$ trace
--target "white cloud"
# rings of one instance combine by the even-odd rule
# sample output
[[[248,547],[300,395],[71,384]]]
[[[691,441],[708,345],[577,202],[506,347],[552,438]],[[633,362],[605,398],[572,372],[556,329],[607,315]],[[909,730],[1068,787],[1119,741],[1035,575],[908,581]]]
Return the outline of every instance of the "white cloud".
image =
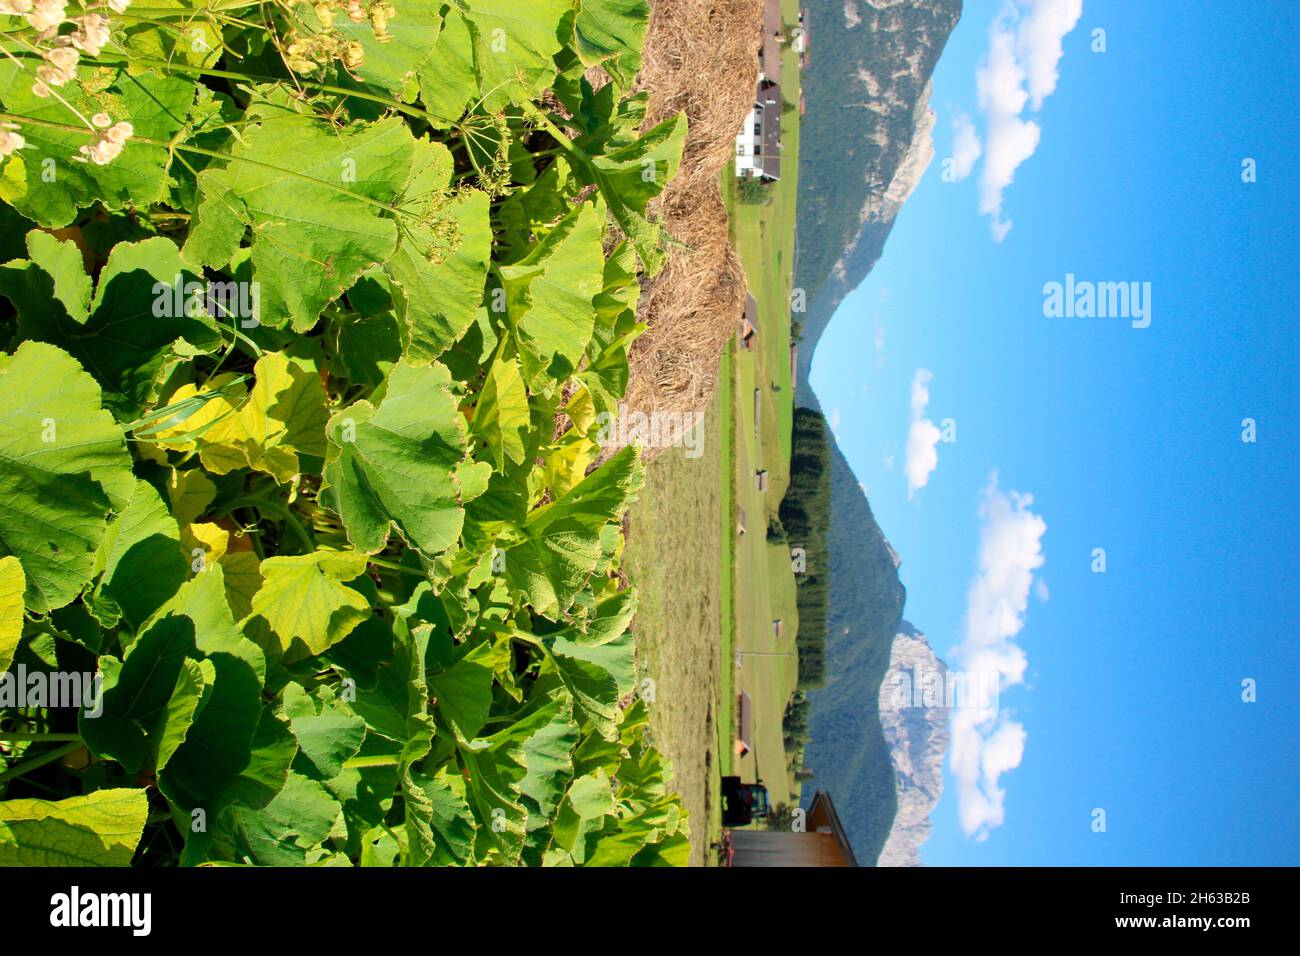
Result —
[[[1082,0],[1035,0],[1022,20],[1017,36],[1017,54],[1025,69],[1027,83],[1033,110],[1039,110],[1044,99],[1055,90],[1059,77],[1058,64],[1063,55],[1062,40],[1076,25],[1082,14]]]
[[[996,679],[1000,691],[1024,682],[1027,660],[1024,650],[1014,641],[1023,627],[1035,571],[1044,565],[1041,541],[1047,525],[1042,518],[1030,510],[1033,496],[999,490],[995,471],[981,498],[981,537],[977,573],[970,586],[964,639],[951,656],[955,666],[973,678]],[[984,841],[991,829],[1005,822],[1005,790],[999,786],[1000,776],[1020,765],[1027,735],[1023,726],[995,707],[959,707],[952,711],[950,769],[956,781],[959,817],[965,834]]]
[[[1036,113],[1045,98],[1055,90],[1059,76],[1058,66],[1063,53],[1062,39],[1075,27],[1082,13],[1082,0],[1008,0],[989,28],[989,49],[976,74],[979,102],[986,119],[986,140],[979,184],[980,212],[991,216],[990,229],[995,240],[1001,242],[1012,227],[1011,221],[1002,217],[1004,191],[1012,184],[1017,168],[1035,152],[1042,135],[1038,124],[1021,116],[1027,106]]]
[[[961,181],[968,177],[982,152],[981,144],[970,117],[962,113],[953,118],[953,173],[956,180]]]
[[[924,368],[916,370],[912,383],[910,416],[911,422],[906,443],[904,469],[908,482],[908,498],[913,498],[916,491],[926,485],[938,462],[937,447],[942,432],[924,414],[930,398],[928,386],[933,374]]]
[[[1050,592],[1046,583],[1043,579],[1039,578],[1035,582],[1035,595],[1040,601],[1045,603],[1049,601],[1050,597]]]
[[[885,344],[885,330],[883,325],[877,324],[874,330],[874,346],[877,353],[882,352]]]
[[[841,422],[842,416],[839,408],[837,407],[832,409],[829,418],[829,424],[832,431],[837,430]]]
[[[884,456],[884,464],[887,469],[892,472],[895,466],[895,454],[891,452]]]

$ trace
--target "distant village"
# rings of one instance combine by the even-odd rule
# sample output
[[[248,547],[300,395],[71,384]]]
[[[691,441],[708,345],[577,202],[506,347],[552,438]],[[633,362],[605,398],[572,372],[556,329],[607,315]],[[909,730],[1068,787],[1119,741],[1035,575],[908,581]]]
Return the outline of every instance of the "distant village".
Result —
[[[780,82],[781,70],[781,48],[788,45],[798,56],[801,69],[808,65],[810,53],[809,14],[806,8],[800,9],[797,26],[788,29],[782,18],[780,0],[764,0],[763,41],[758,53],[760,66],[754,104],[736,138],[735,172],[738,178],[756,177],[771,183],[780,178],[782,149],[781,144],[782,98]],[[805,105],[801,95],[798,109],[803,113]]]

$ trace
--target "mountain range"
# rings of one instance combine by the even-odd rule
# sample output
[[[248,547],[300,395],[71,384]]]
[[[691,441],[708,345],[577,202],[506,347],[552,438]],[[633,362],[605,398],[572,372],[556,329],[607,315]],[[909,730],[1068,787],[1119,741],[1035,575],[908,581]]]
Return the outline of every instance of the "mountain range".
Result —
[[[931,74],[962,11],[961,0],[814,0],[810,3],[812,54],[802,81],[807,106],[801,127],[795,286],[805,293],[808,309],[801,318],[797,404],[820,410],[808,376],[816,344],[841,301],[862,282],[881,255],[896,216],[933,157],[934,114],[929,105]],[[886,865],[918,865],[920,844],[929,834],[928,816],[942,786],[941,765],[947,737],[943,714],[890,712],[882,722],[881,692],[890,668],[919,660],[929,646],[902,617],[906,594],[898,576],[898,557],[876,522],[866,495],[831,435],[830,595],[827,628],[827,684],[810,692],[810,738],[802,761],[818,788],[831,792],[858,859]]]

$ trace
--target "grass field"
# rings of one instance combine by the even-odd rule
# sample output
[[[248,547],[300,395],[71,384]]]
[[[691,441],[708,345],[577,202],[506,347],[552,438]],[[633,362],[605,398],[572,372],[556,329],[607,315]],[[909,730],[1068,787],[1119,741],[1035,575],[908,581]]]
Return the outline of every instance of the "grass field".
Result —
[[[723,417],[715,400],[704,417],[703,455],[691,460],[680,447],[666,450],[649,464],[640,497],[632,507],[623,565],[638,591],[638,612],[634,627],[637,649],[638,687],[645,676],[655,681],[650,709],[655,742],[673,763],[674,785],[690,815],[693,866],[704,863],[707,847],[720,833],[718,734],[722,631],[722,571],[719,560],[717,530],[723,521],[724,480],[720,450]]]

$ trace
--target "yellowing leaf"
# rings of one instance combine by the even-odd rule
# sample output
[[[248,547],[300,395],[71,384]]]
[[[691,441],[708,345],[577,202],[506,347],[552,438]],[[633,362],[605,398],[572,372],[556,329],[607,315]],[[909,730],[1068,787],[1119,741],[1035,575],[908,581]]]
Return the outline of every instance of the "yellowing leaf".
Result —
[[[144,789],[107,789],[58,801],[35,799],[0,801],[0,866],[128,866],[141,837],[148,814],[148,800]]]
[[[585,478],[586,470],[597,457],[600,449],[597,443],[588,438],[579,437],[560,447],[546,458],[545,469],[545,479],[555,498],[561,498]]]
[[[248,467],[270,474],[283,484],[301,471],[298,453],[323,459],[325,452],[325,428],[327,417],[323,384],[310,362],[290,358],[282,353],[272,352],[264,355],[255,366],[256,382],[246,402],[239,412],[209,429],[200,438],[200,457],[205,467],[220,475],[239,468]]]
[[[365,571],[367,556],[357,552],[317,552],[301,556],[268,558],[259,565],[264,582],[252,600],[252,611],[265,619],[287,654],[296,640],[305,646],[309,654],[290,655],[294,657],[317,655],[342,639],[371,614],[370,604],[363,595],[345,584]]]
[[[25,576],[20,562],[15,556],[0,557],[0,673],[5,672],[11,663],[21,636],[24,610],[23,593],[26,587]]]
[[[173,471],[171,479],[167,487],[172,513],[178,524],[183,526],[189,524],[204,513],[215,497],[217,487],[200,468],[186,471]],[[149,443],[139,443],[147,447]]]
[[[254,552],[237,550],[224,554],[219,561],[224,573],[224,580],[227,600],[236,618],[243,619],[251,613],[253,597],[262,586],[263,581],[257,556]]]
[[[196,440],[182,441],[173,440],[189,435],[197,436],[209,434],[213,429],[213,424],[222,420],[228,420],[245,400],[247,388],[235,381],[239,376],[233,373],[222,373],[201,386],[187,383],[179,387],[169,398],[168,405],[174,405],[201,394],[209,394],[222,390],[222,394],[213,394],[202,406],[174,425],[156,433],[155,438],[166,442],[167,448],[184,451],[192,451],[196,446]]]
[[[215,523],[207,522],[196,522],[188,525],[181,530],[182,543],[192,562],[198,556],[194,554],[195,549],[202,549],[205,561],[218,561],[226,554],[230,535],[228,531]]]

